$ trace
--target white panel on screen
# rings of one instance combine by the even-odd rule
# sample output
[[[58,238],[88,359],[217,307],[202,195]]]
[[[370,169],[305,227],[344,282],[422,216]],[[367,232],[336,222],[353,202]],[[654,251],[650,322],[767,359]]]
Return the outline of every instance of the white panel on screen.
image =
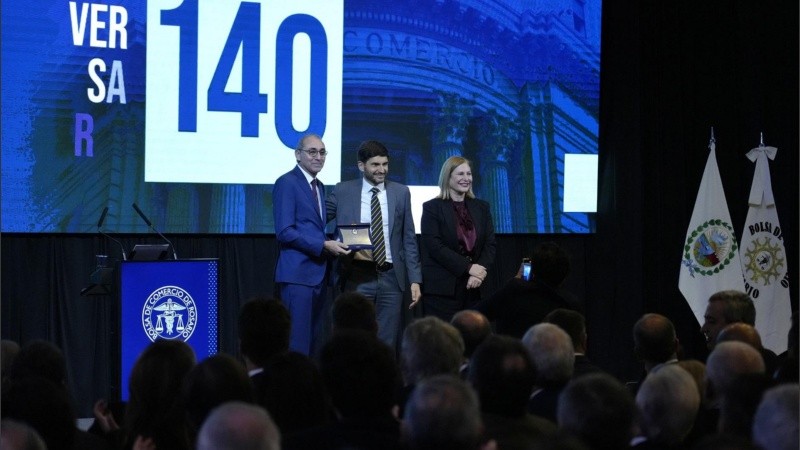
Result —
[[[416,233],[420,235],[421,227],[422,204],[427,201],[439,196],[439,186],[408,186],[410,191],[412,208],[412,212]]]
[[[246,2],[203,2],[196,12],[189,7],[198,3],[173,0],[149,0],[147,14],[145,148],[145,182],[271,184],[296,164],[292,151],[301,132],[322,133],[329,150],[323,174],[326,184],[340,181],[341,155],[337,145],[341,140],[343,37],[344,0],[310,1],[261,0]],[[310,67],[325,72],[315,78],[325,80],[315,96],[309,95],[313,85]],[[277,73],[290,75],[280,79]]]
[[[597,208],[598,164],[598,156],[591,154],[566,154],[564,164],[564,201],[563,212],[596,212]]]

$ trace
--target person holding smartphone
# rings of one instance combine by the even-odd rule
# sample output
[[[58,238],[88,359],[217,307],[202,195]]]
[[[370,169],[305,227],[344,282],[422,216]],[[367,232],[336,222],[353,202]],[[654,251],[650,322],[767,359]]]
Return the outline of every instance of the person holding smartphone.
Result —
[[[562,288],[563,283],[569,273],[570,267],[569,256],[563,249],[553,242],[544,242],[536,247],[531,258],[524,258],[516,275],[507,282],[490,297],[478,303],[474,309],[482,313],[491,321],[495,322],[495,330],[497,334],[503,334],[521,338],[530,327],[543,321],[544,317],[552,311],[561,308],[570,309],[583,313],[583,307],[576,297]]]

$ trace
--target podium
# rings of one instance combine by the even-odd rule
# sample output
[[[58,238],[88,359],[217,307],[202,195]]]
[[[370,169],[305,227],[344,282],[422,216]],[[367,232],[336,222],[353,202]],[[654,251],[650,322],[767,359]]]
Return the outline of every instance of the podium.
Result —
[[[218,345],[217,321],[218,309],[218,259],[187,259],[183,260],[123,261],[119,263],[120,329],[120,398],[125,402],[128,398],[128,379],[136,359],[149,344],[159,339],[182,340],[192,347],[198,361],[217,353]]]

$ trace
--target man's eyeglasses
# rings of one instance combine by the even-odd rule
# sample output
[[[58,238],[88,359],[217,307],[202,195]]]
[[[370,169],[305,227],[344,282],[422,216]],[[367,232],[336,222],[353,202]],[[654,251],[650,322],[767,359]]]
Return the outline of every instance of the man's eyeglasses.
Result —
[[[328,152],[324,149],[318,149],[313,148],[309,149],[300,149],[308,155],[313,158],[318,156],[322,157],[326,156]]]

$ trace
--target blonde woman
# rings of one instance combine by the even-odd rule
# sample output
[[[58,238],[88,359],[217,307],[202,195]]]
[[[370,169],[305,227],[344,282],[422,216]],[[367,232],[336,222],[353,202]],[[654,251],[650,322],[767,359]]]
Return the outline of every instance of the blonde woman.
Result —
[[[440,193],[438,197],[424,203],[421,221],[421,248],[424,295],[423,304],[425,315],[432,315],[448,322],[457,311],[473,307],[480,299],[480,288],[494,259],[496,248],[494,231],[489,203],[475,198],[472,188],[473,179],[470,161],[460,156],[453,156],[446,160],[440,172],[439,181]]]

